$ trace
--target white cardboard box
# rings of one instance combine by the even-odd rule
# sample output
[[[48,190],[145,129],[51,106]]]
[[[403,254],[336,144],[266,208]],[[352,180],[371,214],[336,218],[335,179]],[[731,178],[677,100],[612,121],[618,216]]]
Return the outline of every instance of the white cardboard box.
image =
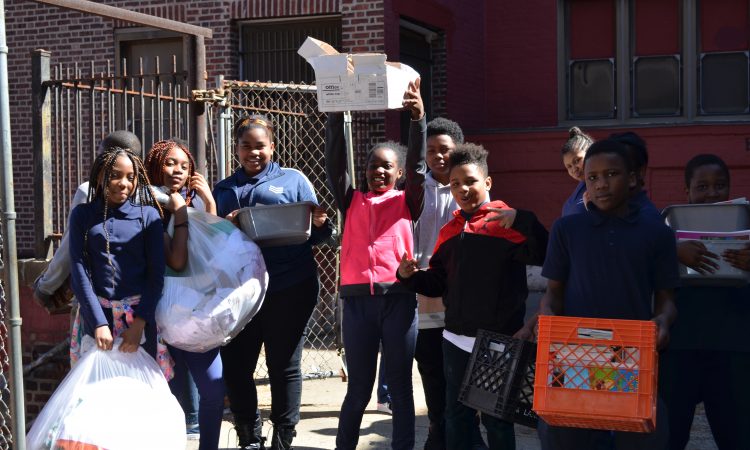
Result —
[[[325,112],[380,110],[401,108],[404,93],[410,81],[415,81],[419,74],[408,65],[386,61],[386,55],[379,53],[353,54],[341,54],[327,43],[308,37],[299,49],[298,54],[306,59],[315,71],[319,110]]]

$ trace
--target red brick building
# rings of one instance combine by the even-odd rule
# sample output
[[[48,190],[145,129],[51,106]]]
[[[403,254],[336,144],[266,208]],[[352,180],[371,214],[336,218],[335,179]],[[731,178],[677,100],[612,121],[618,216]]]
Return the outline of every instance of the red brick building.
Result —
[[[750,48],[750,0],[527,0],[522,2],[477,0],[196,0],[108,1],[104,3],[213,29],[213,38],[205,40],[209,86],[218,74],[230,79],[305,81],[288,77],[310,77],[311,71],[294,52],[306,33],[319,35],[346,52],[386,52],[391,60],[403,60],[422,73],[424,94],[430,116],[443,115],[460,122],[470,140],[484,144],[489,151],[494,196],[518,207],[534,210],[548,226],[559,214],[562,203],[575,186],[561,165],[559,150],[571,125],[578,125],[597,139],[619,131],[634,130],[647,140],[650,156],[647,189],[658,207],[684,201],[682,169],[689,157],[702,152],[718,153],[731,166],[734,196],[750,194],[750,81],[748,55]],[[23,0],[6,3],[15,181],[20,252],[28,256],[34,248],[30,90],[30,52],[37,47],[52,51],[52,64],[112,60],[180,48],[179,36]],[[50,331],[41,311],[27,311],[24,324],[27,335]],[[387,113],[385,134],[394,139],[400,135],[399,114]]]
[[[237,80],[310,73],[300,57],[296,67],[277,68],[272,51],[292,53],[304,32],[321,33],[335,41],[344,52],[385,51],[391,59],[413,63],[428,81],[425,94],[432,116],[445,115],[459,122],[472,140],[485,144],[491,153],[495,197],[537,211],[549,226],[573,185],[562,169],[558,152],[569,126],[578,125],[598,138],[620,130],[635,130],[648,141],[652,161],[647,184],[657,207],[682,200],[681,167],[695,152],[716,152],[726,159],[735,172],[734,194],[743,194],[750,183],[748,80],[749,2],[745,0],[610,0],[534,0],[520,2],[425,0],[195,1],[105,1],[111,5],[211,28],[215,36],[206,40],[209,88],[216,74]],[[18,205],[32,204],[29,97],[30,51],[38,47],[52,51],[52,64],[112,60],[139,54],[141,47],[160,42],[167,44],[177,36],[23,0],[7,3],[12,123]],[[19,208],[19,250],[27,254],[33,247],[33,224],[29,208]],[[385,129],[390,138],[399,136],[398,115],[389,113]],[[278,39],[284,35],[290,39],[253,43],[254,38]],[[279,78],[272,81],[301,81]]]

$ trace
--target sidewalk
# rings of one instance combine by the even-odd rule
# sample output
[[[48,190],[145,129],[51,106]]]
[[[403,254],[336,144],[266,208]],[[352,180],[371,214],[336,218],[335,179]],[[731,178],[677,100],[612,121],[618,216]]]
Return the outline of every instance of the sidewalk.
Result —
[[[334,449],[340,407],[346,392],[346,384],[338,377],[332,378],[308,380],[303,383],[301,414],[301,420],[297,428],[297,436],[293,443],[296,450]],[[376,397],[373,390],[372,400],[365,412],[362,423],[358,449],[383,450],[390,449],[391,416],[376,410]],[[413,371],[415,409],[416,415],[416,449],[422,449],[427,435],[428,423],[422,385],[415,363]],[[516,426],[517,450],[535,450],[540,448],[535,430],[524,427]],[[219,449],[236,450],[236,436],[229,421],[223,421]],[[269,385],[261,385],[259,389],[259,403],[264,418],[268,417],[271,401]],[[189,441],[187,450],[198,450],[198,441]],[[270,437],[272,430],[269,422],[264,427],[264,434]]]
[[[295,450],[334,449],[339,411],[346,393],[346,384],[338,377],[333,378],[307,380],[303,382],[301,413],[301,420],[297,428],[297,436],[293,443]],[[374,387],[371,401],[363,417],[358,448],[375,450],[390,449],[391,422],[390,415],[376,411],[376,396]],[[415,362],[413,369],[414,396],[416,417],[416,442],[415,449],[422,450],[427,434],[428,424],[424,394],[419,374]],[[701,404],[697,408],[690,441],[685,450],[717,450]],[[516,425],[516,450],[537,450],[541,448],[535,429]],[[222,433],[219,445],[219,449],[236,450],[236,436],[229,421],[222,423]],[[258,387],[259,404],[264,420],[268,418],[271,403],[270,386],[266,384]],[[541,292],[531,292],[527,301],[527,315],[536,310],[541,296]],[[198,450],[198,441],[188,441],[187,450]],[[264,427],[264,435],[270,438],[272,431],[269,422]]]
[[[334,450],[339,411],[346,392],[346,383],[336,378],[305,380],[303,386],[301,420],[297,428],[297,436],[294,441],[294,449],[299,450]],[[358,449],[379,450],[390,450],[391,419],[390,415],[376,411],[375,395],[373,391],[372,400],[365,413],[363,418]],[[414,370],[414,394],[416,417],[416,449],[422,449],[427,435],[428,422],[426,415],[426,409],[421,381],[415,365]],[[694,421],[691,439],[686,450],[716,450],[707,421],[700,404]],[[516,450],[539,450],[540,446],[535,430],[522,426],[516,425]],[[229,421],[223,421],[219,449],[236,450],[236,436]],[[268,384],[259,386],[259,402],[263,417],[267,419],[270,409],[270,388]],[[198,450],[198,441],[188,441],[187,450]],[[268,435],[270,444],[271,427],[269,422],[264,425],[264,435]]]

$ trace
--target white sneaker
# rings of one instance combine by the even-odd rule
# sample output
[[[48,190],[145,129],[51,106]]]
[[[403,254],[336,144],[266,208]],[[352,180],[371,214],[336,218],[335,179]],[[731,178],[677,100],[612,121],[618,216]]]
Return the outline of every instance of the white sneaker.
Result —
[[[382,412],[389,414],[392,414],[391,403],[389,402],[385,402],[387,403],[377,403],[377,411]]]

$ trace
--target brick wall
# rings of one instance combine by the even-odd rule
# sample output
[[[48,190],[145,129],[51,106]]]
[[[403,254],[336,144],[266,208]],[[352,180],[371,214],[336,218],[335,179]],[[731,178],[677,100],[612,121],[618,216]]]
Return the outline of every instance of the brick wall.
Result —
[[[23,364],[27,365],[67,338],[69,326],[69,316],[65,314],[51,316],[32,300],[32,290],[27,287],[21,287],[19,291],[21,310],[21,315],[23,319],[22,332]],[[38,414],[69,369],[69,359],[67,350],[59,354],[24,377],[24,387],[26,407],[27,424]]]
[[[41,48],[51,51],[51,64],[72,67],[77,61],[88,74],[90,61],[95,61],[95,73],[106,71],[106,63],[115,59],[115,29],[128,29],[136,25],[26,1],[5,3],[7,35],[10,50],[8,59],[16,209],[18,214],[17,231],[19,253],[22,258],[32,256],[34,247],[33,199],[33,158],[31,128],[31,50]],[[223,75],[228,79],[239,78],[239,22],[245,20],[308,15],[341,14],[344,51],[384,51],[384,1],[352,0],[323,0],[301,1],[254,0],[196,1],[186,2],[178,0],[145,1],[125,0],[99,0],[106,4],[213,29],[213,38],[205,40],[206,46],[207,86],[212,89],[216,75]],[[68,329],[68,319],[64,316],[49,316],[31,300],[31,291],[23,288],[22,299],[24,362],[28,363],[64,339]],[[34,418],[67,371],[67,354],[33,372],[26,380],[26,397],[29,419]],[[380,136],[384,134],[383,114],[370,114],[370,130]]]

